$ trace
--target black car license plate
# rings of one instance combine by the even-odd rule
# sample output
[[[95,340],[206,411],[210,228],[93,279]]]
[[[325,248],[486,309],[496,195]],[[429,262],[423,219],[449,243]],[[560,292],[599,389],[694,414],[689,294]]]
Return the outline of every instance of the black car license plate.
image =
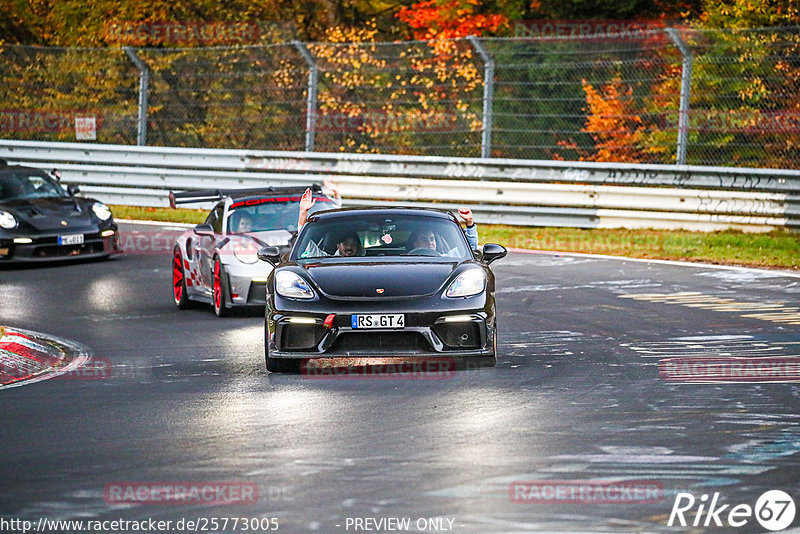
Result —
[[[405,328],[405,319],[404,314],[363,314],[355,315],[351,315],[351,326],[355,329],[375,329],[379,328],[400,329]]]

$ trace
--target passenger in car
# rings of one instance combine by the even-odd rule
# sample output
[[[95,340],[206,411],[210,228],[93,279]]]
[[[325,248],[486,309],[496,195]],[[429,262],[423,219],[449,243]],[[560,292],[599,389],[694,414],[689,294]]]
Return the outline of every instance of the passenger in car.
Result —
[[[332,256],[350,257],[365,256],[365,251],[356,232],[344,232],[335,238],[336,249]],[[300,255],[301,258],[331,256],[324,248],[320,246],[312,240],[308,244],[306,248]]]
[[[458,215],[466,224],[465,234],[471,249],[476,250],[478,246],[478,237],[477,226],[474,221],[474,217],[470,208],[461,206],[458,210]],[[304,193],[300,201],[300,206],[298,220],[298,233],[307,222],[308,212],[315,203],[311,189],[307,189]],[[435,242],[431,248],[436,249]],[[411,247],[410,250],[416,247]]]
[[[233,232],[238,233],[244,233],[252,231],[253,227],[253,220],[248,213],[243,212],[241,213],[234,213],[231,218],[233,223],[230,227],[234,228]]]

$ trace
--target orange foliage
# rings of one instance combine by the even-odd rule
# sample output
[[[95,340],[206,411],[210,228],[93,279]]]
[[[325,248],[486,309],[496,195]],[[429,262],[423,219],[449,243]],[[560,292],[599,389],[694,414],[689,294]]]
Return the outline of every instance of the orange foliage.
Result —
[[[645,127],[641,118],[633,109],[631,88],[622,88],[619,78],[615,78],[600,91],[582,79],[582,85],[586,94],[588,109],[586,126],[581,130],[592,135],[595,142],[596,153],[585,158],[592,161],[637,162],[647,161],[647,155],[642,149],[645,133]]]
[[[475,13],[475,9],[478,4],[478,0],[428,0],[414,4],[410,7],[403,7],[394,15],[414,28],[414,35],[417,40],[447,39],[460,38],[472,35],[479,36],[486,32],[493,32],[508,22],[508,17],[499,14],[489,15]]]

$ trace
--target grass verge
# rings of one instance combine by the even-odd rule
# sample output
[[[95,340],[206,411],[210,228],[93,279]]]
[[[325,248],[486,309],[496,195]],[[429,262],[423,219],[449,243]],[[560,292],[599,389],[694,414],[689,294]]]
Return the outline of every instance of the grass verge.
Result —
[[[515,248],[600,254],[638,258],[662,259],[800,270],[800,233],[782,230],[765,233],[748,233],[732,230],[706,233],[702,232],[647,230],[552,228],[548,227],[524,227],[484,224],[479,227],[481,243],[492,242]],[[116,218],[191,223],[197,224],[203,222],[207,214],[206,210],[137,207],[116,205],[111,207]]]

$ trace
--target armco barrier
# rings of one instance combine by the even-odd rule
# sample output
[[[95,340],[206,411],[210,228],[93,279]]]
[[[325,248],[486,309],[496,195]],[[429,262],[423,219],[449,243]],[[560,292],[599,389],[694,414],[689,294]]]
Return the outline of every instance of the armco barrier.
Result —
[[[391,204],[453,208],[463,204],[470,204],[481,222],[541,226],[657,228],[685,228],[695,230],[741,228],[755,231],[800,226],[800,171],[686,166],[413,156],[150,147],[0,140],[0,157],[12,164],[24,164],[48,169],[58,168],[65,183],[80,185],[83,193],[111,203],[151,206],[167,206],[167,191],[184,189],[254,187],[262,185],[294,185],[331,179],[338,185],[346,205]]]

